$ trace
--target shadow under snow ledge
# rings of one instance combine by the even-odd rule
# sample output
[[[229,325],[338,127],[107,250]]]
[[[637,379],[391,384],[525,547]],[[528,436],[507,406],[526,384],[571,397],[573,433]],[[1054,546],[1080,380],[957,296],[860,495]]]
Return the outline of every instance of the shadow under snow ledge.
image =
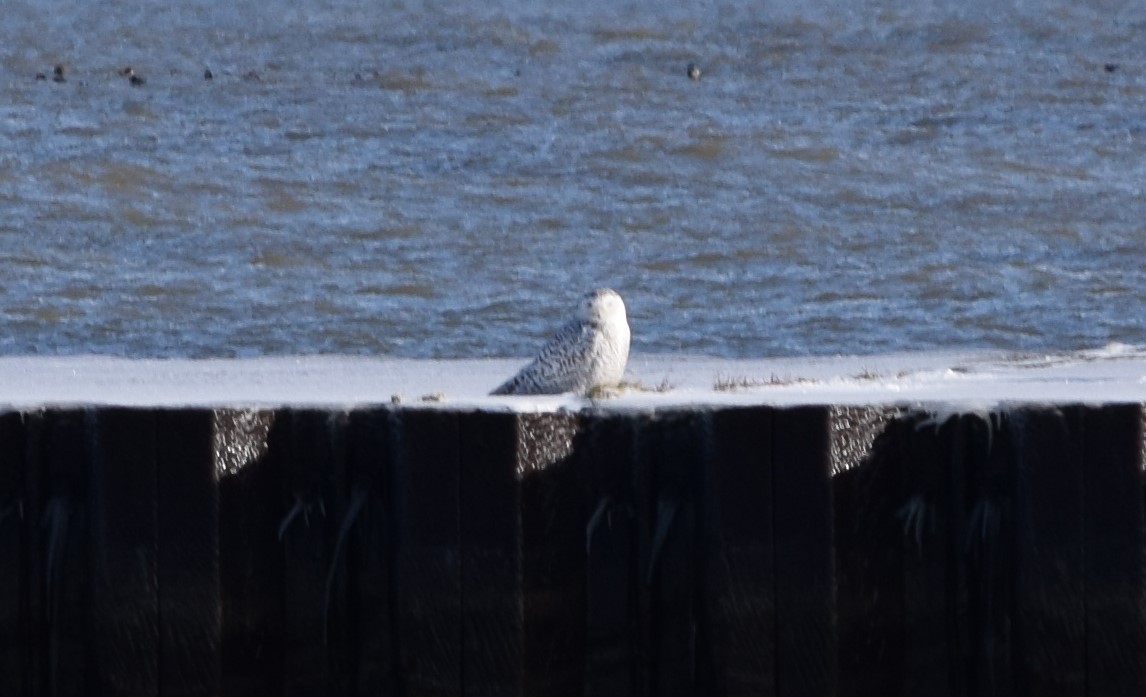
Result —
[[[694,356],[632,355],[623,385],[588,398],[573,395],[492,397],[487,393],[524,364],[524,359],[438,360],[320,356],[198,360],[130,359],[100,356],[0,357],[0,404],[14,409],[66,405],[104,405],[154,407],[239,407],[314,406],[348,408],[363,405],[390,404],[412,407],[528,412],[649,409],[735,405],[955,405],[976,410],[1006,403],[1080,403],[1146,402],[1146,348],[1113,344],[1100,349],[1049,354],[994,352],[932,352],[858,356],[763,359],[728,359]]]

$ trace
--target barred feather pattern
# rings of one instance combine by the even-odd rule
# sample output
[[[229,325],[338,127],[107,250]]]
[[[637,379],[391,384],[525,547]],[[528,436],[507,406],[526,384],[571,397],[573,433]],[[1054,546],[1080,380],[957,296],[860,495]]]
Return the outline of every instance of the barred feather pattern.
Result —
[[[594,387],[613,385],[619,382],[623,376],[628,357],[630,334],[623,302],[618,294],[608,289],[599,289],[585,296],[578,316],[563,326],[542,348],[536,357],[518,373],[493,391],[492,395],[533,395],[572,392],[584,395]]]

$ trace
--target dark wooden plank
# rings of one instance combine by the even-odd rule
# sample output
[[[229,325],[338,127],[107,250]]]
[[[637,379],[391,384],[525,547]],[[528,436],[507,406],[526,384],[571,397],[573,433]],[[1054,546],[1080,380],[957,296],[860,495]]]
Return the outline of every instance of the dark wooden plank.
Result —
[[[88,420],[84,411],[68,409],[43,412],[31,417],[28,448],[28,545],[30,578],[28,582],[29,632],[35,643],[30,662],[28,686],[45,694],[82,694],[89,689],[89,611],[91,603],[88,531],[89,447]]]
[[[1058,409],[1032,407],[1015,414],[1011,420],[1016,432],[1018,466],[1015,499],[1015,665],[1018,693],[1045,696],[1082,697],[1086,690],[1084,513],[1083,412],[1078,406]]]
[[[801,407],[777,410],[773,422],[773,489],[777,619],[776,643],[777,694],[784,697],[834,695],[836,682],[836,639],[833,555],[833,519],[830,476],[829,410],[825,407]]]
[[[1146,546],[1143,517],[1142,442],[1140,405],[1113,405],[1087,409],[1085,416],[1085,473],[1087,689],[1090,695],[1138,695],[1146,693],[1146,636],[1144,557]]]
[[[585,691],[586,697],[634,694],[637,688],[637,595],[639,583],[636,512],[633,488],[635,449],[634,419],[629,416],[611,415],[592,415],[586,422],[587,433],[577,456],[578,466],[588,483],[588,502],[589,519],[586,531],[586,593],[587,597]]]
[[[656,596],[652,588],[652,577],[656,564],[653,553],[653,545],[658,507],[656,479],[656,463],[649,455],[649,435],[653,420],[649,414],[629,415],[634,422],[635,446],[632,465],[633,509],[635,518],[634,581],[632,592],[634,600],[634,684],[635,694],[642,697],[655,695],[657,675],[657,659],[656,646],[659,638],[655,624]]]
[[[329,606],[326,594],[326,580],[333,558],[339,512],[335,507],[332,481],[336,470],[341,469],[341,453],[336,442],[338,417],[325,410],[301,409],[279,414],[279,424],[283,426],[282,439],[269,442],[268,458],[282,461],[284,484],[282,508],[285,512],[277,530],[283,556],[284,640],[284,694],[303,696],[328,693],[332,678],[328,669],[326,632]]]
[[[569,414],[523,414],[518,417],[518,461],[522,476],[522,578],[524,610],[524,651],[525,671],[523,686],[524,694],[554,697],[579,697],[584,693],[586,600],[586,567],[585,538],[588,515],[585,483],[580,480],[574,454],[580,447],[584,434],[577,416]]]
[[[969,690],[976,694],[1007,695],[1014,693],[1014,681],[1012,632],[1015,544],[1014,505],[1015,458],[1012,443],[1012,421],[1006,412],[981,415],[966,415],[961,418],[966,430],[970,466],[967,493],[968,510],[963,536],[967,581],[970,669],[967,675]]]
[[[25,667],[33,655],[30,650],[33,644],[27,624],[21,617],[27,602],[27,584],[30,577],[29,556],[24,545],[27,510],[25,483],[26,479],[26,432],[24,415],[18,412],[0,413],[0,561],[0,629],[0,695],[23,695],[27,676]]]
[[[95,438],[91,455],[90,511],[88,536],[91,589],[89,649],[92,653],[92,680],[89,686],[90,693],[145,697],[159,694],[159,623],[157,558],[156,413],[141,409],[107,408],[95,411]]]
[[[967,665],[965,631],[966,599],[963,522],[966,516],[966,433],[959,418],[937,418],[917,413],[893,426],[894,437],[901,447],[899,455],[903,498],[895,513],[902,553],[904,626],[903,651],[903,694],[941,697],[961,694]]]
[[[348,647],[355,647],[357,683],[355,694],[365,697],[397,693],[397,646],[392,637],[395,610],[394,583],[393,507],[387,504],[389,493],[388,481],[391,417],[391,410],[378,408],[351,412],[349,418],[347,444],[347,465],[350,481],[350,500],[346,514],[352,533],[348,538],[347,594],[350,599],[347,610],[350,616],[345,640]]]
[[[833,479],[833,497],[837,585],[839,694],[856,696],[898,694],[904,681],[904,633],[905,623],[903,558],[907,536],[902,514],[906,499],[902,478],[905,456],[915,435],[913,424],[892,420],[874,440],[870,451],[848,469],[835,468],[839,472]],[[911,554],[915,552],[915,540],[911,539]]]
[[[460,415],[460,495],[462,614],[462,681],[467,695],[522,695],[524,668],[522,578],[521,482],[518,470],[518,418],[515,414],[477,411]]]
[[[221,647],[219,543],[219,497],[213,449],[213,415],[208,409],[160,410],[156,415],[158,526],[157,572],[159,587],[160,648],[159,687],[163,696],[210,697],[219,694],[221,686]]]
[[[32,527],[39,529],[30,537],[40,556],[33,582],[41,595],[32,619],[40,628],[37,672],[39,688],[49,694],[69,695],[85,693],[89,687],[89,674],[93,668],[89,659],[90,633],[91,580],[89,530],[89,427],[87,415],[83,410],[53,410],[42,415],[38,444],[38,463],[32,464],[41,472],[37,515]]]
[[[695,642],[698,619],[698,532],[700,467],[706,420],[700,413],[690,411],[678,413],[660,413],[649,423],[639,436],[640,458],[638,467],[652,470],[652,486],[649,500],[651,517],[645,521],[652,539],[648,554],[642,556],[645,593],[651,598],[652,611],[647,621],[651,630],[648,652],[650,659],[649,694],[665,697],[694,695],[697,691]]]
[[[264,454],[222,477],[219,483],[220,523],[220,583],[222,602],[222,694],[237,697],[253,695],[279,695],[283,693],[285,640],[284,599],[284,558],[278,532],[286,512],[283,506],[284,462],[278,455],[289,447],[289,420],[279,412],[265,415],[271,423]]]
[[[718,409],[712,416],[708,469],[706,530],[704,588],[705,608],[699,651],[711,651],[711,658],[701,661],[700,693],[766,697],[775,694],[775,570],[773,554],[772,439],[773,408],[763,407]]]
[[[55,670],[60,654],[60,600],[64,581],[87,581],[87,560],[63,554],[68,540],[68,509],[53,498],[53,490],[74,499],[86,510],[84,498],[87,486],[82,412],[73,421],[78,423],[74,439],[57,439],[54,432],[57,420],[44,412],[28,414],[28,441],[25,452],[23,550],[27,560],[21,624],[28,638],[23,669],[25,690],[33,696],[51,690],[64,694],[59,686],[64,683],[73,690],[84,690],[84,665],[69,674],[70,680],[62,680]],[[57,456],[61,445],[72,443],[78,455],[73,457]],[[83,605],[71,617],[80,627],[87,623]],[[64,657],[79,661],[84,659],[83,653],[64,651]],[[74,634],[76,648],[83,648],[83,629]],[[69,574],[64,574],[62,568],[64,561],[70,564]],[[68,608],[76,608],[77,604],[67,604]]]
[[[396,576],[397,590],[396,637],[399,645],[403,694],[409,697],[461,695],[461,581],[459,513],[459,447],[458,414],[428,409],[406,409],[397,413],[397,429],[392,472],[394,478],[392,490],[396,519]]]
[[[54,639],[49,611],[54,609],[50,602],[54,596],[48,591],[59,586],[54,583],[49,587],[48,541],[60,526],[52,524],[44,512],[49,499],[48,485],[51,481],[45,444],[50,440],[49,421],[42,410],[25,415],[27,436],[25,452],[23,499],[22,551],[25,561],[20,625],[27,641],[24,648],[25,664],[21,667],[26,694],[39,694],[54,687],[48,682],[50,676],[49,657],[50,642]],[[87,571],[84,563],[77,572]]]
[[[356,615],[357,591],[352,576],[358,573],[354,541],[360,521],[361,508],[355,503],[355,473],[349,461],[350,413],[340,410],[326,410],[323,417],[311,419],[315,442],[319,447],[318,458],[322,521],[322,539],[321,594],[316,600],[320,618],[318,635],[321,649],[317,654],[326,664],[326,694],[335,697],[355,695],[357,689],[360,648],[352,636],[359,621]]]

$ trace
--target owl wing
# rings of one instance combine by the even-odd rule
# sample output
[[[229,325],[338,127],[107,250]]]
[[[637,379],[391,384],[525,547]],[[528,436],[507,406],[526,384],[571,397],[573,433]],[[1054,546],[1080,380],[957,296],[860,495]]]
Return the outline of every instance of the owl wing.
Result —
[[[580,387],[579,383],[588,369],[587,359],[592,350],[594,339],[599,329],[594,324],[580,320],[574,320],[562,327],[542,348],[537,357],[510,379],[491,392],[492,395],[555,394],[574,390]]]

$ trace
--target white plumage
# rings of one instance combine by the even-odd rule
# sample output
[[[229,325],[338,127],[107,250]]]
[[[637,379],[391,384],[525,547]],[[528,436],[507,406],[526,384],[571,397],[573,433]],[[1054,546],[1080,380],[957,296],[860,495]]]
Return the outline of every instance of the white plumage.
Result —
[[[565,392],[586,393],[595,387],[617,385],[623,376],[629,352],[630,334],[624,303],[620,295],[610,289],[602,288],[585,295],[574,319],[567,323],[542,348],[537,357],[514,376],[493,391],[493,395],[557,394]]]

